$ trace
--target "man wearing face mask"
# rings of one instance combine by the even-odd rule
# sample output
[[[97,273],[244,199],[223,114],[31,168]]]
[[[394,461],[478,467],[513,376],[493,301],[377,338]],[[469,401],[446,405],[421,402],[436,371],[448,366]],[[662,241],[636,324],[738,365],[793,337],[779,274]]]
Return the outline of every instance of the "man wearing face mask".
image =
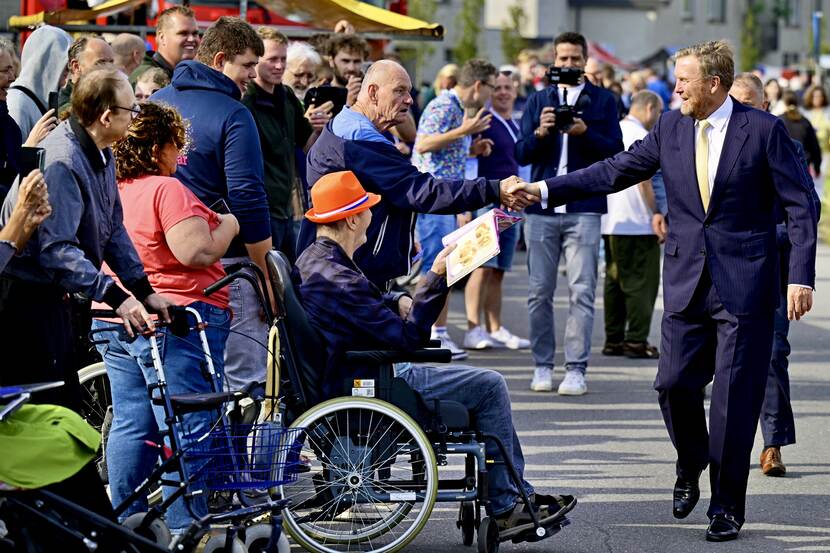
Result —
[[[599,197],[574,202],[549,210],[544,205],[528,208],[525,228],[525,236],[528,250],[530,338],[535,367],[531,390],[541,392],[552,391],[555,342],[553,303],[559,259],[564,254],[569,291],[569,313],[564,337],[565,375],[558,388],[559,395],[581,395],[587,392],[586,373],[591,344],[600,234],[600,216],[607,211],[605,197]],[[529,98],[522,117],[520,138],[515,147],[519,164],[532,164],[532,178],[537,180],[570,173],[621,151],[623,144],[614,94],[587,82],[581,74],[587,59],[587,41],[579,33],[565,32],[554,40],[555,62],[549,73],[552,84]]]

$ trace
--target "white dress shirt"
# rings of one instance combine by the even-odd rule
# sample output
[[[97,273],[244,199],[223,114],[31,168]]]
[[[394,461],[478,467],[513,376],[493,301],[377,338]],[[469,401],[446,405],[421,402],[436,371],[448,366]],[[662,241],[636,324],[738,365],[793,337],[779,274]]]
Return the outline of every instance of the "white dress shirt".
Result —
[[[733,101],[731,97],[727,96],[726,100],[707,119],[711,125],[706,130],[708,141],[708,179],[710,198],[712,193],[719,162],[723,148],[727,127],[733,111]],[[700,121],[695,122],[695,144],[697,144],[700,125]]]
[[[567,104],[573,107],[584,88],[584,83],[577,86],[567,87],[557,87],[559,100],[559,106]],[[559,163],[557,171],[557,176],[563,175],[568,173],[568,153],[569,135],[566,133],[561,133],[561,147]],[[566,205],[554,207],[554,212],[563,214],[567,212]]]

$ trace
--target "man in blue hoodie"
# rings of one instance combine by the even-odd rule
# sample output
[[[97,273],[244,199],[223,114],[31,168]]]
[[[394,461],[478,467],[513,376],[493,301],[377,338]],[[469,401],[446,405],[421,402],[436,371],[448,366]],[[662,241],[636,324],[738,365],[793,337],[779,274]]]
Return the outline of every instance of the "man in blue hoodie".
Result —
[[[180,160],[175,176],[194,192],[208,207],[223,199],[240,222],[240,234],[232,243],[222,260],[226,266],[244,260],[251,260],[265,270],[265,255],[272,247],[268,202],[264,186],[263,159],[257,127],[250,112],[240,101],[242,93],[256,76],[255,67],[264,49],[262,41],[253,28],[239,18],[221,17],[205,32],[195,60],[182,61],[176,66],[171,84],[152,96],[151,100],[164,102],[176,108],[190,124],[191,147]],[[267,337],[267,325],[261,317],[256,294],[246,281],[238,281],[230,288],[230,302],[234,317],[226,349],[225,372],[228,389],[238,389],[252,381],[265,382],[266,350],[252,346],[251,339],[264,343]]]

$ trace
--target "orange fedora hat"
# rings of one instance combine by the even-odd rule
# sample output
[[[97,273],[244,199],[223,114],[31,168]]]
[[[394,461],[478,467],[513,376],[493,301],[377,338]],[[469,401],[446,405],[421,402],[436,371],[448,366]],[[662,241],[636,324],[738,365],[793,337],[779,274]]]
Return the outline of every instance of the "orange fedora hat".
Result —
[[[366,210],[377,204],[381,199],[380,195],[366,192],[352,171],[341,171],[324,175],[311,187],[311,198],[313,207],[304,214],[306,218],[315,223],[331,223]]]

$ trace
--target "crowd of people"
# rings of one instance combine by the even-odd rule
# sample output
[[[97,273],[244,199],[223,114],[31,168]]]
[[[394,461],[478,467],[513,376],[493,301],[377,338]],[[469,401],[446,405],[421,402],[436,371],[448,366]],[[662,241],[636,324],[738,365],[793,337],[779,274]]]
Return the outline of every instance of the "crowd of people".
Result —
[[[295,264],[301,298],[328,351],[327,379],[319,384],[326,398],[342,393],[342,378],[360,376],[364,369],[339,364],[348,349],[416,348],[433,338],[461,361],[471,349],[530,349],[529,386],[535,392],[577,396],[587,393],[597,281],[604,265],[605,355],[661,360],[655,385],[678,458],[673,515],[685,518],[698,501],[700,472],[710,466],[713,492],[707,540],[733,540],[743,524],[746,482],[755,427],[761,418],[765,444],[762,466],[765,474],[784,474],[779,448],[795,441],[787,373],[787,323],[811,309],[819,202],[830,145],[828,94],[817,84],[800,94],[752,74],[735,75],[731,52],[723,42],[700,44],[677,53],[674,88],[650,68],[624,75],[588,56],[587,39],[578,33],[564,32],[544,51],[523,51],[514,64],[497,67],[482,58],[442,68],[432,84],[418,89],[394,55],[371,62],[368,43],[344,21],[335,32],[294,43],[274,28],[255,28],[238,18],[222,17],[201,34],[191,9],[178,5],[159,14],[154,52],[133,35],[71,37],[53,26],[38,27],[25,42],[17,71],[14,45],[0,41],[0,93],[4,131],[0,252],[8,261],[0,277],[0,344],[12,369],[0,372],[2,385],[59,380],[67,383],[38,399],[79,410],[77,325],[78,296],[114,310],[127,334],[112,331],[98,347],[112,387],[113,420],[106,452],[112,501],[119,503],[151,472],[156,452],[141,445],[157,438],[166,421],[142,391],[153,382],[148,341],[131,339],[180,304],[197,309],[206,322],[216,370],[231,390],[265,382],[267,350],[250,344],[267,341],[269,322],[261,316],[257,290],[245,279],[206,299],[201,291],[239,261],[251,261],[266,271],[266,253],[277,248]],[[500,436],[521,476],[524,464],[504,378],[496,372],[453,364],[450,368],[402,367],[398,374],[428,399],[444,397],[464,403],[484,433]],[[467,321],[461,346],[448,333],[445,235],[499,206],[525,219],[499,235],[500,253],[471,274],[464,289]],[[529,523],[532,508],[551,514],[569,504],[569,496],[544,496],[525,483],[534,505],[522,505],[502,465],[490,476],[491,512],[503,529]],[[529,338],[514,335],[502,322],[502,284],[520,244],[527,249]],[[207,391],[188,345],[169,340],[163,351],[169,387],[175,393]],[[561,381],[554,387],[556,340],[552,305],[561,264],[569,291]],[[662,352],[648,341],[664,256]],[[167,513],[172,532],[183,532],[194,513],[179,507]],[[703,414],[703,389],[715,373],[715,383],[709,432]],[[24,149],[41,148],[41,168],[23,175]],[[395,286],[395,279],[420,272],[415,295]],[[192,413],[190,424],[207,428],[211,422]],[[147,507],[138,501],[123,517]],[[92,493],[90,506],[106,512]],[[93,329],[113,324],[95,319]]]

